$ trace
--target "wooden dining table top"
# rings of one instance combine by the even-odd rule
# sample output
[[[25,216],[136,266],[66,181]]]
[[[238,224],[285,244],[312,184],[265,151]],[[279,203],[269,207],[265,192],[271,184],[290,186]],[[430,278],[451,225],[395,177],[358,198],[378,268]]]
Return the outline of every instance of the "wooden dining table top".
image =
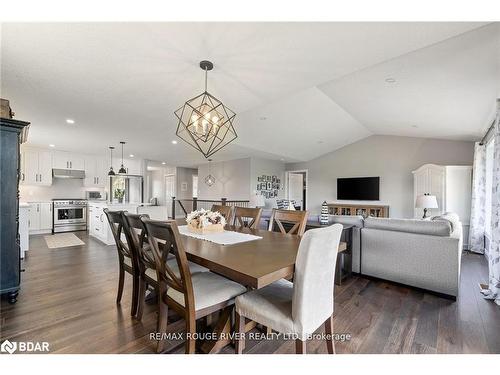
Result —
[[[226,230],[250,234],[262,237],[263,238],[230,245],[223,245],[185,235],[181,235],[184,247],[189,260],[205,267],[234,281],[251,288],[259,289],[276,281],[293,275],[295,262],[300,242],[300,236],[272,232],[264,230],[244,228],[232,226],[226,226]],[[342,241],[338,250],[345,248],[346,244]],[[186,224],[179,220],[178,225]]]

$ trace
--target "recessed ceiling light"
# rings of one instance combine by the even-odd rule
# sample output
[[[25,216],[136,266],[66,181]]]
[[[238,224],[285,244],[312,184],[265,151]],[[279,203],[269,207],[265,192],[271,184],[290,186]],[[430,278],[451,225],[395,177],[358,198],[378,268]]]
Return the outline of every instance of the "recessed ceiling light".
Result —
[[[49,144],[49,147],[53,148],[56,146],[53,144]]]
[[[134,154],[130,154],[129,157],[133,158],[134,156]]]
[[[281,161],[285,161],[285,159],[283,158],[280,159]]]
[[[172,143],[173,144],[177,144],[178,143],[177,140],[172,140],[171,144]]]
[[[416,125],[412,125],[412,128],[418,128],[418,126]]]
[[[76,122],[72,119],[66,119],[66,123],[70,124],[74,124]]]
[[[321,140],[316,143],[320,144],[323,144],[325,142]]]
[[[396,81],[397,80],[391,77],[389,77],[384,80],[388,83],[395,83]]]
[[[163,162],[160,164],[165,165],[166,165],[166,162]]]

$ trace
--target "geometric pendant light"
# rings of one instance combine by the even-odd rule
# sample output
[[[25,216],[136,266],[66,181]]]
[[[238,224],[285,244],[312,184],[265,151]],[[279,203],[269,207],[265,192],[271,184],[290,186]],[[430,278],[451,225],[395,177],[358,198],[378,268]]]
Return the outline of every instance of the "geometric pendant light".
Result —
[[[108,173],[108,175],[113,176],[115,175],[112,164],[113,164],[113,151],[115,147],[111,146],[109,147],[110,151],[110,161],[111,161],[110,165],[110,169]]]
[[[208,159],[208,174],[205,178],[204,181],[206,185],[210,187],[215,184],[216,181],[214,176],[211,174],[211,170],[210,166],[212,161],[212,159]]]
[[[118,172],[120,174],[126,174],[127,172],[125,168],[124,169],[123,158],[123,150],[124,144],[127,142],[122,141],[120,142],[121,146],[121,155],[122,161],[121,166]]]
[[[233,125],[236,114],[222,103],[222,102],[207,91],[207,79],[208,71],[213,70],[213,63],[209,61],[200,61],[200,68],[204,70],[205,74],[205,88],[204,92],[193,98],[186,101],[184,105],[176,111],[174,113],[178,119],[178,123],[176,135],[184,141],[202,153],[206,159],[237,138],[237,135]]]

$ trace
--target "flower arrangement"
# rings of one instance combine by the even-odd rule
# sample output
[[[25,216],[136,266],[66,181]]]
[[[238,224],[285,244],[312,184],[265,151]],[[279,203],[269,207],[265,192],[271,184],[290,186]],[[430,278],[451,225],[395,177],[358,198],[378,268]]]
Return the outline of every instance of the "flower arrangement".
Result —
[[[193,232],[202,234],[212,232],[222,232],[226,223],[226,219],[219,212],[215,212],[202,209],[192,212],[187,215],[186,220],[188,225],[188,229]]]

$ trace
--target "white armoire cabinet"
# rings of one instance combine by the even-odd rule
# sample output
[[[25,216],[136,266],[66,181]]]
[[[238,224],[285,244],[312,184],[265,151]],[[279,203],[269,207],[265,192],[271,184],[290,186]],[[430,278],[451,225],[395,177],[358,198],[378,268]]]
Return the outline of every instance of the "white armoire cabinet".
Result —
[[[470,220],[471,195],[472,177],[472,166],[447,166],[430,164],[426,164],[412,172],[414,177],[414,204],[417,196],[427,193],[436,196],[438,204],[438,209],[428,209],[428,216],[438,215],[445,212],[452,212],[457,213],[463,225],[464,245],[468,243],[468,236]],[[423,209],[415,209],[415,218],[421,218],[423,215]]]

